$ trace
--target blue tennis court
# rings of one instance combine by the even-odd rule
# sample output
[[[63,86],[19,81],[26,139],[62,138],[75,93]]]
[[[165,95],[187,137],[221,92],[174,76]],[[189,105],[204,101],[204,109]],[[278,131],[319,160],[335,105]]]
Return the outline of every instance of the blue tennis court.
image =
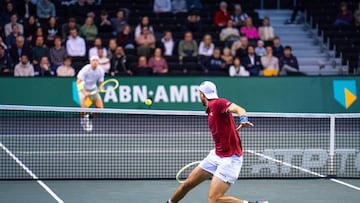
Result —
[[[116,203],[120,202],[135,203],[145,202],[152,203],[165,202],[178,185],[175,180],[136,181],[114,180],[98,180],[94,181],[88,180],[83,181],[44,181],[64,202],[84,203],[93,202],[101,202]],[[291,202],[295,203],[310,202],[325,202],[329,203],[348,202],[358,202],[360,195],[360,191],[330,181],[325,179],[292,179],[288,180],[270,179],[261,179],[257,180],[241,179],[229,190],[228,194],[251,200],[261,199],[265,199],[271,202],[282,203]],[[0,188],[1,202],[7,202],[20,203],[24,202],[33,203],[43,203],[56,202],[56,200],[34,181],[0,181]],[[207,193],[209,181],[202,184],[189,193],[182,202],[202,203],[207,202]],[[345,179],[344,181],[355,186],[360,187],[360,179]]]
[[[84,131],[80,124],[79,113],[85,109],[69,108],[54,108],[33,107],[29,109],[11,109],[3,105],[0,114],[0,196],[4,202],[165,202],[178,186],[175,177],[178,170],[186,164],[203,159],[213,147],[205,112],[150,111],[97,109],[85,110],[99,115],[92,120],[94,128],[91,132]],[[244,162],[239,179],[227,194],[249,200],[266,200],[270,202],[357,202],[360,197],[360,116],[356,114],[351,115],[319,114],[255,114],[249,115],[256,126],[241,131],[240,135],[243,141],[244,153]],[[207,192],[209,185],[208,180],[190,193],[182,202],[207,202]]]

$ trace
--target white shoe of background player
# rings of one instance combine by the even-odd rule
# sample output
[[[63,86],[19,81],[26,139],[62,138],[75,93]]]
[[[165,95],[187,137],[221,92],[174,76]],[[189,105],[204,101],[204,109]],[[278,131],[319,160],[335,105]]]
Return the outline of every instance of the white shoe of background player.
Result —
[[[92,122],[89,115],[87,113],[85,116],[81,118],[81,125],[85,131],[90,132],[92,131],[93,127]]]

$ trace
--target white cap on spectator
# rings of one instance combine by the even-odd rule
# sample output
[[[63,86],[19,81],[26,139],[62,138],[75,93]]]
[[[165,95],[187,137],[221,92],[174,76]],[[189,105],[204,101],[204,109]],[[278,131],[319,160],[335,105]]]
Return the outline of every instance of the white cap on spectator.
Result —
[[[216,86],[213,82],[207,81],[205,81],[201,83],[199,87],[199,91],[203,93],[204,93],[205,97],[208,99],[214,99],[218,98]]]

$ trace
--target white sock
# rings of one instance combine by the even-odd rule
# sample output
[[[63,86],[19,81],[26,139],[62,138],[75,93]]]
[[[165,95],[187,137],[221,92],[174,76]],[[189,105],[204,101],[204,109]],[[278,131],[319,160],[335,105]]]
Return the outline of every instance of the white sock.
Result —
[[[246,200],[243,200],[243,203],[250,203]]]
[[[172,203],[172,202],[169,198],[168,203]]]

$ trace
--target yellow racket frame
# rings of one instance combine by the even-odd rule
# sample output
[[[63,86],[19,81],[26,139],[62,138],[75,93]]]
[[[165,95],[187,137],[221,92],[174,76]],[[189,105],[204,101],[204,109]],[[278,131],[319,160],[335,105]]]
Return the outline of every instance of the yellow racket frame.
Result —
[[[119,87],[119,83],[117,79],[112,78],[112,79],[105,80],[100,87],[100,91],[98,91],[102,93],[114,90],[118,88]],[[110,90],[108,90],[101,88],[104,86],[108,83],[109,83],[112,82],[116,85]]]
[[[183,172],[190,167],[194,165],[197,165],[201,163],[201,161],[197,161],[190,163],[181,168],[176,175],[176,181],[180,184],[181,184],[186,180],[180,180],[180,177]]]
[[[99,89],[101,89],[98,92],[103,93],[105,92],[114,90],[118,88],[119,87],[119,83],[118,80],[117,80],[113,78],[109,79],[108,79],[103,82]],[[108,90],[102,89],[102,85],[103,86],[108,83],[110,82],[112,82],[116,85],[111,89],[113,90]],[[89,97],[87,97],[86,100],[86,106],[89,107],[93,104],[93,103]],[[96,94],[97,92],[91,92],[91,94]]]

